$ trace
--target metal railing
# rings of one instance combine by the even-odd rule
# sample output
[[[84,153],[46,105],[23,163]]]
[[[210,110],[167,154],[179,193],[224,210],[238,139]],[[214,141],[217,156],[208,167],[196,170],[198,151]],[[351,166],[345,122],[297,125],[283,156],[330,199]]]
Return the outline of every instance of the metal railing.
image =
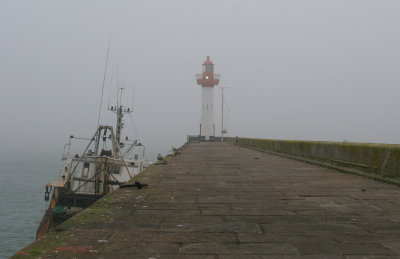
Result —
[[[210,78],[206,78],[207,75],[201,74],[196,74],[196,79],[212,80],[213,79],[219,80],[220,78],[220,74],[213,74],[208,77]]]

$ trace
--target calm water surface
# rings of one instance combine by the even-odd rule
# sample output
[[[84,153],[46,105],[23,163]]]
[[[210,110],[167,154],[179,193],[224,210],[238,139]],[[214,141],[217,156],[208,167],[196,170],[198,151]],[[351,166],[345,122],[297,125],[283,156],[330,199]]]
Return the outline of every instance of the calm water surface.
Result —
[[[0,156],[0,258],[7,258],[11,256],[16,252],[29,244],[35,240],[36,230],[46,207],[44,200],[44,185],[58,176],[58,171],[62,166],[59,154],[36,154],[32,156],[4,154]]]

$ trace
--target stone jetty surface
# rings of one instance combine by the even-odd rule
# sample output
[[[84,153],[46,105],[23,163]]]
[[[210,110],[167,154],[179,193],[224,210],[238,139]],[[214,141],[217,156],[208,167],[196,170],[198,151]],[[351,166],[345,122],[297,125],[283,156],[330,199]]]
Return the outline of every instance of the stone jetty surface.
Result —
[[[60,258],[400,258],[400,188],[361,177],[347,174],[305,163],[229,144],[216,143],[191,143],[184,147],[181,155],[169,158],[166,165],[154,165],[135,179],[150,185],[142,189],[128,187],[117,190],[66,222],[53,232],[20,251],[15,257]]]

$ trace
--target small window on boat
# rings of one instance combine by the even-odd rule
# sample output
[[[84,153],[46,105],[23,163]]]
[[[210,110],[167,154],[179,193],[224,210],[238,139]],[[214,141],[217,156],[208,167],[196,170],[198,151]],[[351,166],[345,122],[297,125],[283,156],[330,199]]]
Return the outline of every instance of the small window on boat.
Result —
[[[83,172],[82,173],[82,177],[87,177],[88,176],[89,168],[89,163],[84,163]]]
[[[109,169],[112,174],[119,174],[120,172],[120,166],[110,166],[110,169]]]

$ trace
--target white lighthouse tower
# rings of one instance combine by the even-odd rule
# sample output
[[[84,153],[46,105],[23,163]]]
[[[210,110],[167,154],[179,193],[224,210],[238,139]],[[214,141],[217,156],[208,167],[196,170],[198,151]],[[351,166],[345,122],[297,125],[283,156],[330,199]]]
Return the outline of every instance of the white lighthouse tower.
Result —
[[[202,139],[209,141],[211,137],[215,137],[214,109],[214,86],[219,84],[219,74],[214,74],[214,64],[210,61],[210,57],[207,55],[207,60],[203,63],[203,73],[196,75],[198,85],[201,85],[202,89],[202,110],[201,114],[200,135]]]

